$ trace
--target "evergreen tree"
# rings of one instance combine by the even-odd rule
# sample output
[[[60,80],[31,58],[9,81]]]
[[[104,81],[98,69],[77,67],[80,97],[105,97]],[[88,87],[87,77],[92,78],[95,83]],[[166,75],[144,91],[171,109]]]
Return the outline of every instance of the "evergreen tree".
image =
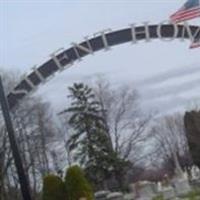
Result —
[[[200,167],[200,111],[192,111],[190,112],[186,112],[184,118],[185,127],[186,133],[188,140],[189,147],[190,151],[194,164]]]
[[[82,83],[78,84],[75,83],[72,87],[69,87],[70,96],[69,96],[72,100],[71,105],[66,111],[71,114],[68,123],[73,128],[74,132],[68,142],[70,150],[76,149],[76,157],[80,163],[84,166],[87,174],[92,181],[96,184],[103,184],[104,180],[108,177],[112,168],[113,151],[106,131],[107,130],[105,124],[103,117],[101,116],[102,112],[101,107],[99,103],[96,99],[92,89]]]

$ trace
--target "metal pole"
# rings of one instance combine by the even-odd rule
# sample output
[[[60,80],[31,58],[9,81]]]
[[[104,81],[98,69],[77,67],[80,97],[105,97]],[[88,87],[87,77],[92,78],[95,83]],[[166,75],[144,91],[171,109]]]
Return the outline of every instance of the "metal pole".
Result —
[[[14,130],[10,116],[8,103],[5,95],[2,80],[0,75],[0,102],[4,119],[8,134],[10,144],[14,160],[18,175],[21,189],[22,196],[24,200],[31,200],[30,190],[28,180],[25,174],[25,173],[19,151],[16,141],[15,137]]]

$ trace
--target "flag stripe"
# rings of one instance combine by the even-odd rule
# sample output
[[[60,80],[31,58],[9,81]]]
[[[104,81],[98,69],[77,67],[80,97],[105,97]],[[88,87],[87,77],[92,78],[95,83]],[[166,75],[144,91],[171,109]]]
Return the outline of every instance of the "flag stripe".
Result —
[[[191,49],[200,47],[200,42],[196,43],[191,44],[190,49],[191,47]]]
[[[186,11],[183,13],[178,13],[174,15],[171,15],[171,17],[173,17],[185,15],[194,13],[198,12],[196,13],[200,13],[200,6],[199,8],[192,11],[188,11],[190,12]]]
[[[181,13],[176,13],[178,14],[171,15],[171,17],[174,17],[188,14],[197,13],[195,12],[200,13],[200,6],[199,8],[192,11],[185,11]]]
[[[192,18],[200,17],[200,16],[199,12],[198,14],[189,15],[184,17],[179,17],[172,19],[171,20],[176,23],[181,22],[187,20],[194,19]]]
[[[182,9],[174,13],[172,16],[174,15],[181,14],[187,12],[192,12],[196,10],[200,9],[200,6],[197,7],[189,9],[185,10],[187,9]]]
[[[193,19],[197,17],[200,17],[198,16],[190,16],[192,17],[183,18],[174,20],[173,22],[175,23],[179,23],[184,21]]]
[[[170,19],[174,22],[188,20],[196,17],[200,17],[200,7],[199,10],[196,11],[192,13],[188,13],[180,15],[172,16]]]
[[[189,15],[177,16],[170,19],[175,20],[179,20],[184,19],[187,18],[185,19],[195,16],[193,17],[197,17],[200,16],[200,15],[199,11],[198,13],[188,14]]]

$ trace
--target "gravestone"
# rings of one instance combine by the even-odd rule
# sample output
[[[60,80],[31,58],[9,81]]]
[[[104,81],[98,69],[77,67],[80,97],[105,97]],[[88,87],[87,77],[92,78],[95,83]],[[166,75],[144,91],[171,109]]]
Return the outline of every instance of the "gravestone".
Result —
[[[95,198],[95,200],[106,200],[107,195],[111,192],[108,191],[99,191],[94,194]]]
[[[200,170],[197,166],[193,166],[191,170],[192,180],[196,180],[200,179]]]
[[[175,198],[176,195],[175,194],[174,188],[170,186],[168,187],[163,188],[161,193],[162,193],[165,200],[169,200],[170,199]]]
[[[135,194],[133,193],[129,193],[124,195],[124,200],[134,200],[135,198]]]
[[[135,183],[133,183],[129,185],[129,189],[131,194],[134,194],[134,198],[140,197],[139,196],[139,182]]]
[[[157,196],[157,191],[156,187],[157,188],[156,184],[148,182],[141,182],[139,187],[138,190],[138,194],[139,194],[137,199],[140,200],[150,200],[154,197]]]
[[[174,184],[176,195],[179,196],[184,195],[190,192],[191,190],[191,188],[187,179],[176,179],[178,180],[174,180]]]
[[[157,184],[157,191],[158,193],[162,191],[163,189],[162,184],[163,183],[159,182]]]
[[[108,194],[106,199],[109,200],[123,200],[124,198],[123,199],[123,194],[120,192],[114,192],[109,194]]]

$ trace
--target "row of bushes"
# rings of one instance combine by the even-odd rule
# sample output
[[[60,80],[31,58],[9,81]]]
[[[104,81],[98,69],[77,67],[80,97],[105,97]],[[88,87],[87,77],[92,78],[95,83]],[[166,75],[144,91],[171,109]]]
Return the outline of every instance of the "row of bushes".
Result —
[[[45,200],[79,200],[82,198],[84,198],[88,200],[92,200],[93,198],[93,194],[91,186],[85,177],[83,172],[80,167],[76,166],[73,166],[68,169],[65,176],[64,180],[58,176],[54,175],[50,175],[46,176],[43,180],[43,192],[42,199]]]

